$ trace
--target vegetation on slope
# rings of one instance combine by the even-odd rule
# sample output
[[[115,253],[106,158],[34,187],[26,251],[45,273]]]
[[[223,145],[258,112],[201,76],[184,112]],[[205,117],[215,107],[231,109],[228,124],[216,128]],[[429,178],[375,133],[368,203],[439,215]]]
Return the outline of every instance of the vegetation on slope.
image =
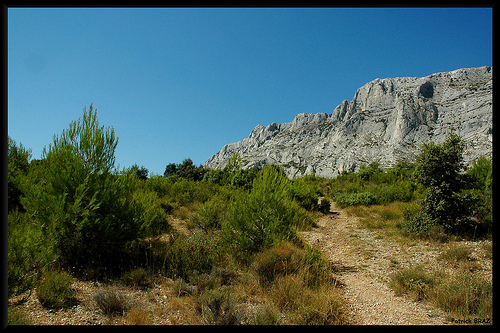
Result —
[[[310,175],[290,181],[278,166],[242,170],[240,157],[235,155],[223,170],[208,170],[186,158],[181,164],[167,164],[164,176],[154,175],[148,178],[148,169],[136,165],[119,171],[114,164],[114,152],[119,141],[112,128],[101,126],[92,104],[77,121],[73,121],[44,151],[41,159],[31,159],[31,152],[10,138],[8,146],[8,292],[10,297],[36,290],[40,301],[52,307],[62,307],[72,304],[73,294],[68,287],[72,278],[109,281],[146,289],[160,279],[173,279],[179,296],[187,297],[194,303],[193,322],[216,324],[252,323],[257,324],[345,324],[341,299],[330,274],[331,268],[321,253],[302,243],[296,232],[313,227],[318,216],[329,211],[330,198],[341,207],[387,207],[401,202],[397,209],[380,209],[380,217],[397,218],[400,233],[414,237],[432,237],[437,234],[484,237],[491,233],[491,186],[492,172],[491,159],[482,158],[466,171],[461,163],[462,143],[453,133],[442,145],[428,144],[415,164],[400,164],[383,172],[376,163],[361,167],[358,173],[345,173],[331,180]],[[140,317],[142,312],[127,304],[117,288],[101,291],[94,299],[104,313],[115,314],[114,309]],[[64,288],[50,288],[60,281],[64,281]],[[254,306],[241,306],[248,303],[259,304],[257,311]],[[447,161],[447,168],[441,168],[443,159]],[[437,179],[443,171],[448,174]]]

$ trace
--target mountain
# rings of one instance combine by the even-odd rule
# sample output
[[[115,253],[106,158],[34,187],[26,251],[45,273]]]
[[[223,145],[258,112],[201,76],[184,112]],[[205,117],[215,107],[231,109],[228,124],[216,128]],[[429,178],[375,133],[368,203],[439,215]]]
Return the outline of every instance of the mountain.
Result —
[[[303,113],[296,115],[294,121],[287,123],[272,123],[267,126],[258,125],[251,132],[249,136],[241,141],[225,145],[220,151],[208,159],[204,165],[209,168],[223,168],[229,159],[237,152],[241,158],[244,168],[269,164],[283,165],[290,178],[313,173],[319,176],[332,178],[344,171],[357,171],[360,165],[378,161],[382,168],[389,168],[401,161],[413,161],[421,151],[423,143],[431,141],[442,143],[451,127],[466,141],[465,158],[467,163],[484,154],[492,153],[492,67],[485,66],[477,68],[467,68],[433,74],[425,77],[405,77],[376,79],[359,88],[351,101],[345,100],[335,108],[332,114],[322,113]]]

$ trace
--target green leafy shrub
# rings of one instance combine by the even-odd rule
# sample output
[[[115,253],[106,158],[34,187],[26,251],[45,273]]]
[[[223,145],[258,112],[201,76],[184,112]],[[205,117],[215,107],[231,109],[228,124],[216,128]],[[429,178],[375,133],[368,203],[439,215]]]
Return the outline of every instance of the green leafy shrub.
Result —
[[[444,240],[447,238],[444,230],[442,226],[438,225],[431,220],[429,218],[426,214],[420,211],[420,212],[415,213],[410,217],[405,219],[396,226],[401,230],[403,235],[425,239]]]
[[[312,224],[312,220],[304,209],[291,199],[287,191],[289,182],[284,172],[272,167],[265,167],[254,181],[251,193],[239,193],[230,204],[221,230],[221,242],[234,256],[242,260],[246,260],[253,254],[282,241],[298,241],[294,228],[301,226],[307,226]]]
[[[68,129],[63,130],[60,136],[54,136],[53,143],[44,149],[42,161],[31,166],[24,187],[25,197],[21,198],[22,203],[29,215],[39,223],[44,237],[53,239],[60,264],[66,268],[107,267],[118,266],[120,256],[128,242],[157,233],[166,227],[166,215],[155,193],[142,189],[143,182],[130,172],[117,173],[114,167],[114,154],[118,141],[113,129],[100,126],[96,112],[91,105],[88,111],[84,109],[83,117],[71,122]]]
[[[367,206],[375,204],[377,202],[377,198],[370,192],[363,192],[359,193],[344,193],[340,194],[335,197],[336,203],[339,207],[343,208],[348,206],[363,205]]]
[[[54,251],[54,243],[52,238],[44,236],[42,226],[34,221],[25,213],[15,210],[8,213],[8,250],[7,254],[8,264],[8,297],[20,294],[32,289],[37,283],[43,271],[58,258]]]
[[[331,203],[329,199],[327,198],[322,198],[320,202],[318,210],[323,213],[326,214],[330,212]]]
[[[307,181],[301,178],[293,180],[290,184],[289,189],[291,197],[303,208],[309,211],[317,211],[319,208],[318,202],[319,194],[319,188],[314,185],[308,184]]]
[[[211,271],[213,266],[219,259],[219,255],[217,245],[214,239],[207,235],[201,232],[196,232],[188,236],[181,235],[171,238],[165,246],[163,250],[163,271],[166,276],[175,277],[180,277],[188,281],[194,274],[207,273]]]
[[[201,220],[198,226],[202,228],[203,230],[220,229],[222,221],[223,220],[227,210],[227,202],[222,198],[218,196],[214,196],[213,198],[205,202],[202,207],[199,213]]]
[[[38,285],[36,294],[38,299],[42,305],[42,306],[50,308],[58,308],[70,305],[74,300],[74,292],[71,286],[73,280],[70,274],[65,272],[49,271],[44,274],[40,284]]]

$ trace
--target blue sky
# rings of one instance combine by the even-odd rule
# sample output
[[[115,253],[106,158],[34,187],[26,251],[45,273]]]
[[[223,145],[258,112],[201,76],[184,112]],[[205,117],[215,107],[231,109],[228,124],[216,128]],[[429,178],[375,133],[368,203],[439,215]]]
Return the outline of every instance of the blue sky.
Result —
[[[179,163],[188,156],[199,166],[226,144],[245,139],[256,125],[291,121],[300,112],[331,112],[344,100],[351,100],[359,87],[376,78],[425,75],[462,68],[492,65],[492,8],[322,8],[312,9],[206,8],[202,9],[152,8],[70,8],[62,9],[8,8],[8,135],[33,151],[33,158],[40,158],[43,147],[50,143],[54,134],[59,134],[93,102],[102,126],[113,126],[119,139],[115,157],[121,168],[137,163],[160,175],[168,163]]]

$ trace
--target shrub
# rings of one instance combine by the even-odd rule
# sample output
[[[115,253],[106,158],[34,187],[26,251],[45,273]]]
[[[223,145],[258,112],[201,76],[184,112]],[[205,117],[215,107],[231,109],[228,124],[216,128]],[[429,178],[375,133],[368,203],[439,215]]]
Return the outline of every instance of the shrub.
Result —
[[[40,284],[37,286],[37,297],[43,307],[54,308],[58,308],[70,305],[74,300],[74,292],[71,287],[73,281],[72,276],[65,272],[50,271],[45,273]]]
[[[426,274],[421,266],[411,267],[412,268],[403,269],[391,275],[391,286],[397,295],[400,295],[406,293],[411,295],[415,300],[419,300],[428,298],[431,288],[435,285],[435,280],[431,277]]]
[[[302,249],[288,242],[282,242],[271,248],[265,250],[255,255],[254,260],[251,266],[256,273],[261,283],[266,285],[272,282],[280,276],[293,275],[300,276],[304,283],[310,287],[317,286],[329,278],[331,270],[328,260],[324,258],[319,250],[308,247],[306,249]]]
[[[221,225],[221,222],[223,219],[227,210],[227,202],[223,201],[220,197],[214,196],[213,198],[205,202],[202,207],[199,213],[201,220],[198,226],[205,230],[216,229],[220,229]]]
[[[319,207],[318,204],[319,192],[319,188],[315,185],[308,184],[303,178],[298,178],[290,182],[289,189],[291,197],[303,208],[309,211],[317,211]]]
[[[298,241],[294,228],[312,224],[312,220],[304,209],[291,199],[287,191],[289,181],[284,172],[271,166],[264,168],[254,181],[252,190],[249,194],[245,193],[239,193],[229,205],[225,220],[222,225],[221,242],[235,257],[241,260],[247,260],[249,256],[282,241]]]
[[[44,269],[57,259],[54,249],[54,243],[52,238],[45,236],[41,225],[32,221],[26,213],[20,213],[17,209],[8,213],[8,248],[7,255],[8,263],[7,267],[8,271],[8,297],[21,294],[28,290],[31,290],[37,283]]]
[[[217,245],[211,237],[201,232],[196,232],[188,236],[181,235],[170,239],[163,250],[164,255],[163,266],[164,273],[168,276],[173,277],[180,277],[187,280],[194,274],[207,273],[211,271],[213,266],[217,261],[219,257]]]
[[[124,273],[121,278],[122,282],[126,285],[140,288],[144,288],[150,285],[151,282],[147,271],[142,268],[137,268]]]
[[[327,198],[322,198],[319,205],[319,209],[318,210],[324,214],[326,214],[330,212],[331,203],[329,199]]]
[[[340,194],[335,197],[336,203],[339,207],[343,208],[348,206],[363,205],[368,206],[376,203],[377,199],[371,192],[362,192],[360,193],[344,193]]]
[[[492,318],[492,283],[468,271],[464,271],[450,280],[447,280],[437,286],[435,292],[435,299],[436,303],[439,307],[456,315],[465,317],[471,315],[480,316],[484,318]]]
[[[241,315],[237,310],[229,291],[227,288],[219,288],[215,290],[207,290],[196,299],[196,308],[198,312],[203,318],[207,324],[218,325],[234,325],[239,324]]]
[[[27,211],[41,226],[43,236],[49,238],[53,237],[60,264],[67,268],[92,266],[97,267],[108,267],[119,263],[118,258],[128,242],[140,238],[150,236],[166,226],[166,216],[155,193],[140,189],[143,182],[128,171],[118,175],[114,167],[114,154],[118,141],[113,128],[100,127],[96,112],[91,105],[89,111],[84,109],[83,117],[71,122],[68,129],[63,130],[60,136],[55,136],[52,144],[43,151],[43,160],[31,168],[25,187],[26,197],[22,198],[22,202]]]
[[[438,225],[431,220],[429,218],[425,213],[421,212],[417,212],[408,219],[403,220],[402,222],[397,225],[404,235],[409,236],[426,239],[442,240],[446,239],[446,235],[442,226]]]
[[[122,291],[113,286],[107,287],[101,289],[96,292],[93,298],[98,308],[102,310],[104,314],[109,315],[117,313],[122,314],[131,307],[130,302],[127,295]]]
[[[279,276],[283,276],[295,273],[300,269],[303,264],[302,261],[303,251],[289,242],[283,242],[273,247],[265,250],[256,254],[254,261],[252,266],[260,280],[264,284],[274,281]]]

